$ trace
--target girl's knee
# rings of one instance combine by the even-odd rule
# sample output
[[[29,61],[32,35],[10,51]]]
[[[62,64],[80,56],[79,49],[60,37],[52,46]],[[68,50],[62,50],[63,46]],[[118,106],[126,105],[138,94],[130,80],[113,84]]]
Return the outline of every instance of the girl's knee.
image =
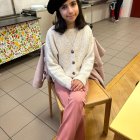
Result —
[[[74,106],[79,106],[83,107],[85,100],[84,98],[77,93],[76,95],[76,93],[74,94],[71,96],[70,95],[70,100],[76,105]]]

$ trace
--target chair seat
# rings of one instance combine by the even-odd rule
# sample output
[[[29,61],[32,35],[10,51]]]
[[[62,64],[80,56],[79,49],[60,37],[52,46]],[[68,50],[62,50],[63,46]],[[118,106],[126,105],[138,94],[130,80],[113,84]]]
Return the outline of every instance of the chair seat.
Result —
[[[90,79],[88,80],[89,84],[89,89],[86,99],[86,107],[91,107],[101,104],[106,101],[110,98],[109,96],[103,87],[97,82],[93,80]]]

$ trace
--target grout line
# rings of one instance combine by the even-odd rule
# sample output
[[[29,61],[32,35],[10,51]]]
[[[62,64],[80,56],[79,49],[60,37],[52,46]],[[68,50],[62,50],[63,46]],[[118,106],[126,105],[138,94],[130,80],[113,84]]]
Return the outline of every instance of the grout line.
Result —
[[[0,129],[2,129],[2,130],[9,138],[10,140],[10,137],[2,127],[0,125]]]
[[[9,96],[19,103],[19,104],[7,112],[3,114],[0,118],[8,113],[14,109],[19,106],[21,106],[31,113],[34,117],[35,116],[36,117],[32,120],[18,131],[18,132],[13,135],[12,137],[18,133],[20,131],[31,122],[37,118],[46,125],[52,130],[55,132],[56,132],[52,127],[41,120],[38,116],[46,110],[50,108],[49,107],[47,108],[38,115],[37,115],[32,112],[22,104],[24,102],[21,103],[10,95],[10,94],[7,93]],[[10,137],[9,134],[8,136]],[[39,94],[38,92],[37,94]],[[55,104],[54,102],[53,104]],[[33,96],[34,96],[34,95],[33,94]]]

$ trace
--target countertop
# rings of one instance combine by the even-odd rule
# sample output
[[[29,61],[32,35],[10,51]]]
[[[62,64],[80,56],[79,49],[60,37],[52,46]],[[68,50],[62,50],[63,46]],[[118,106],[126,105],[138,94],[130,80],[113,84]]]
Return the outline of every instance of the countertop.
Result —
[[[21,23],[34,20],[41,19],[39,17],[31,16],[24,16],[20,15],[20,16],[11,17],[9,18],[0,20],[0,28],[3,27],[7,26]]]

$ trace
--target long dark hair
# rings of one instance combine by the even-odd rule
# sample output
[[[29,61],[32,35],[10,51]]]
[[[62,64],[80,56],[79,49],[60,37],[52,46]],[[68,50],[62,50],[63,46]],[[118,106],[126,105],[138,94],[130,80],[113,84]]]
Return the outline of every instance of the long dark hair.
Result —
[[[54,30],[57,32],[60,32],[58,33],[62,34],[66,31],[67,27],[67,25],[65,21],[62,17],[58,9],[56,12],[56,21],[54,22],[55,28]],[[86,26],[87,24],[85,21],[82,11],[81,6],[81,2],[80,4],[79,0],[76,0],[78,5],[79,11],[79,13],[75,21],[75,27],[79,30],[83,28],[84,28],[85,24]]]

